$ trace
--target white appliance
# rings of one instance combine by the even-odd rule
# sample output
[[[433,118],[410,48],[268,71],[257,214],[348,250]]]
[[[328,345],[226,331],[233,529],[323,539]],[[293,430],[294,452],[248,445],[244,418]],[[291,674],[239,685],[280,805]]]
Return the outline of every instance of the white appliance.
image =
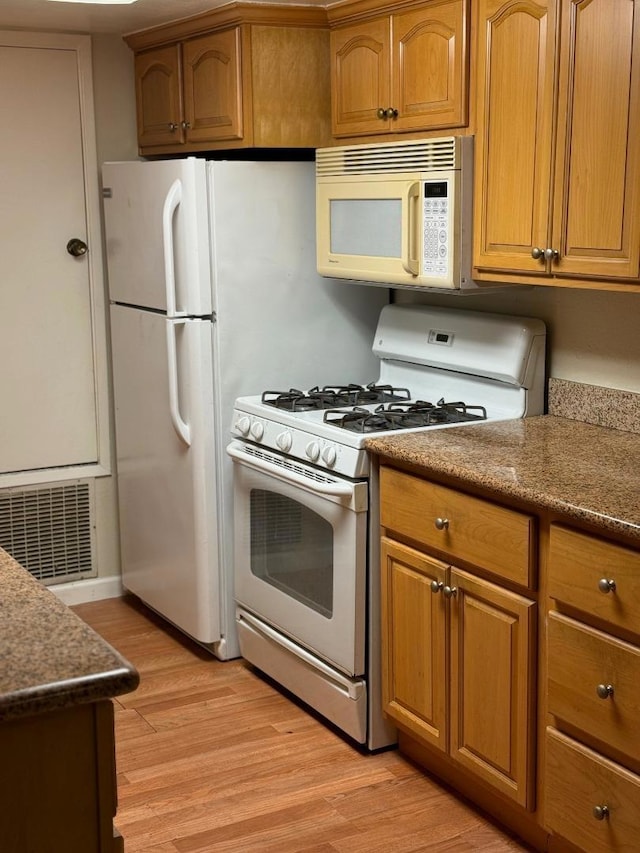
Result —
[[[345,279],[383,283],[412,288],[470,292],[483,290],[471,277],[473,137],[447,137],[410,141],[366,144],[320,149],[316,152],[317,268],[321,274]]]
[[[108,266],[123,586],[222,659],[238,656],[233,599],[232,546],[232,464],[224,452],[235,397],[261,386],[274,387],[285,372],[302,385],[331,380],[348,364],[364,379],[375,364],[369,342],[387,293],[364,287],[347,294],[339,283],[318,277],[314,263],[314,163],[256,162],[213,162],[192,158],[167,161],[106,163],[102,171]]]
[[[539,320],[427,307],[389,305],[382,309],[372,348],[379,361],[375,384],[362,387],[352,384],[299,391],[285,384],[283,392],[238,398],[234,407],[232,429],[235,437],[227,449],[235,464],[235,568],[238,629],[242,655],[325,716],[354,739],[374,750],[394,742],[395,733],[383,720],[380,695],[379,532],[377,480],[364,445],[366,438],[399,430],[418,431],[541,414],[544,409],[545,365],[545,325]]]

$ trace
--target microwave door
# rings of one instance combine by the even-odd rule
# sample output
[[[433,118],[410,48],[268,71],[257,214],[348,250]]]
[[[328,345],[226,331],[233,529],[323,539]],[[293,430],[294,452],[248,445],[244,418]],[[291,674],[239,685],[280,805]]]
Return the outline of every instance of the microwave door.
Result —
[[[321,274],[339,278],[358,279],[390,283],[413,284],[419,274],[418,248],[421,242],[419,214],[420,182],[413,176],[394,177],[384,176],[369,176],[352,179],[333,178],[325,183],[319,181],[317,187],[317,236],[318,270]]]

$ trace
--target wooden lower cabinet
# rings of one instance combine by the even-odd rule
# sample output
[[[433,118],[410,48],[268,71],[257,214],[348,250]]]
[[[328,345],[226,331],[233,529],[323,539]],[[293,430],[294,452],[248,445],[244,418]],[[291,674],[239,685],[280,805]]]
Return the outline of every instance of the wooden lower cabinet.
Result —
[[[547,729],[546,746],[546,776],[545,780],[546,820],[549,829],[567,839],[586,853],[631,853],[640,849],[640,777],[551,727]]]
[[[0,799],[2,814],[0,821],[0,851],[6,853],[124,853],[123,839],[113,825],[117,805],[113,711],[111,699],[6,721],[0,725],[0,754],[3,758],[0,776]]]
[[[453,760],[505,796],[530,810],[534,803],[534,722],[535,602],[474,575],[441,562],[403,544],[383,536],[382,543],[383,704],[385,712],[400,726],[423,742],[448,754]]]

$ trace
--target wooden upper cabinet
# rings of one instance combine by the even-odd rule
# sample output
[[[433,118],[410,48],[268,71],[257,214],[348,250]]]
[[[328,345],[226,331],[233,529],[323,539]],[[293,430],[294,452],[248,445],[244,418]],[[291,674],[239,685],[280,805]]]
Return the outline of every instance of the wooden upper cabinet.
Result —
[[[125,38],[135,53],[136,89],[140,154],[180,153],[242,147],[316,148],[330,143],[329,31],[325,11],[319,8],[248,3],[239,0],[198,16],[134,34]]]
[[[334,136],[373,135],[465,126],[468,120],[468,0],[428,0],[402,13],[371,16],[342,24],[334,17],[335,26],[331,33],[333,128]],[[339,11],[340,16],[349,10],[349,5],[342,5]]]
[[[242,51],[240,26],[185,41],[183,49],[184,85],[184,98],[186,129],[186,140],[196,142],[241,139],[243,134],[242,70],[241,63]]]
[[[572,0],[562,4],[558,116],[558,141],[554,195],[552,247],[560,253],[553,267],[560,274],[603,277],[638,277],[640,273],[640,4],[637,0]]]
[[[138,140],[141,147],[164,146],[184,142],[184,131],[181,124],[183,117],[180,48],[178,44],[170,46],[154,49],[137,54],[135,58],[135,72]]]
[[[474,265],[481,268],[543,273],[540,262],[532,257],[532,248],[549,246],[549,213],[554,71],[554,52],[553,25],[546,2],[497,2],[493,0],[480,0],[478,36],[478,126],[475,142],[475,170]]]
[[[488,278],[492,272],[522,274],[530,280],[567,286],[594,283],[598,280],[628,280],[637,285],[640,272],[640,148],[637,144],[640,121],[640,0],[526,0],[516,3],[479,0],[474,242],[474,266]]]
[[[379,116],[378,112],[390,106],[390,30],[388,17],[331,31],[333,127],[334,136],[353,135],[384,132],[389,122]]]

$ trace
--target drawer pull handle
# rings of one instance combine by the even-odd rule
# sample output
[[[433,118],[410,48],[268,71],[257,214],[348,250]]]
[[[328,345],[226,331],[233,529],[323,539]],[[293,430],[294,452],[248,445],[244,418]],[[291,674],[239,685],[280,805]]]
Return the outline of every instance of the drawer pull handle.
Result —
[[[430,588],[432,593],[436,594],[440,592],[444,587],[444,583],[440,581],[434,580],[430,583]]]
[[[439,517],[435,519],[435,525],[436,529],[441,530],[447,530],[449,526],[449,519]]]
[[[595,806],[592,813],[594,818],[599,821],[603,821],[609,817],[609,809],[607,805],[603,805],[601,806]]]
[[[613,685],[609,684],[598,684],[596,688],[596,692],[599,698],[606,700],[614,695],[614,689]]]
[[[607,594],[610,592],[615,592],[616,588],[616,583],[614,579],[601,578],[598,583],[598,588],[601,593]]]
[[[443,589],[443,595],[448,599],[457,596],[457,588],[446,585]]]

